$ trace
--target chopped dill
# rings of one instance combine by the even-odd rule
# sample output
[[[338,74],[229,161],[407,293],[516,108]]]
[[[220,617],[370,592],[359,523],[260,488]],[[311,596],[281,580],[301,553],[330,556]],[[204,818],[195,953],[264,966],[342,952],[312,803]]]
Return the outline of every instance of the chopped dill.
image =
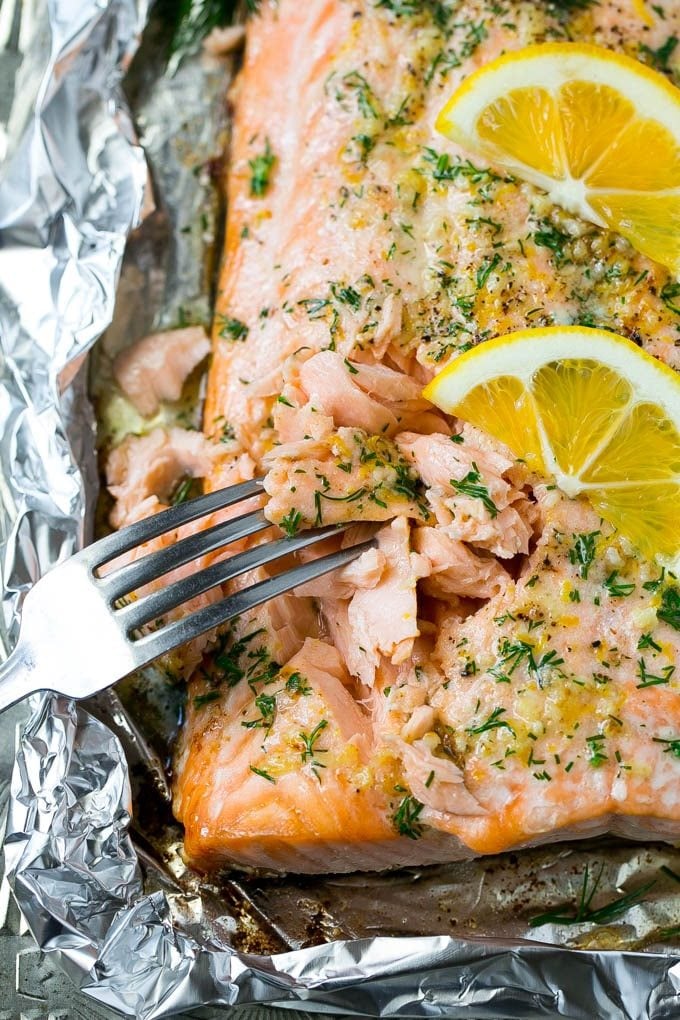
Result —
[[[296,671],[291,674],[287,679],[285,685],[286,692],[304,695],[311,695],[312,689],[309,685],[307,680],[300,672]]]
[[[450,484],[459,494],[480,499],[492,518],[496,518],[498,514],[498,508],[491,498],[487,486],[481,484],[481,475],[476,463],[473,460],[471,469],[460,482],[455,479],[450,479]]]
[[[249,331],[249,327],[237,318],[223,317],[219,335],[223,339],[228,339],[234,341],[243,341],[247,338]]]
[[[662,594],[661,606],[657,610],[657,618],[667,623],[675,630],[680,630],[680,590],[676,587],[667,587]]]
[[[412,795],[408,794],[403,798],[393,814],[392,819],[394,826],[399,834],[415,840],[421,838],[423,831],[423,825],[418,820],[423,809],[424,805]]]
[[[280,520],[280,527],[286,534],[290,538],[294,537],[297,533],[302,522],[302,515],[300,511],[293,506],[286,515]]]
[[[276,780],[267,772],[252,765],[249,766],[250,771],[271,783],[275,784]]]
[[[193,700],[194,707],[199,708],[203,707],[203,706],[219,699],[221,693],[217,690],[212,690],[194,697]]]
[[[261,197],[265,195],[269,186],[272,172],[276,163],[276,157],[272,150],[268,137],[265,141],[265,151],[247,162],[251,170],[250,189],[250,194],[255,197]]]
[[[491,712],[491,713],[485,722],[475,727],[466,728],[466,732],[472,735],[479,735],[495,729],[506,728],[514,735],[515,732],[512,727],[507,721],[499,718],[506,713],[506,708],[498,707]]]
[[[595,540],[600,534],[600,530],[588,533],[580,533],[573,536],[574,540],[574,544],[569,551],[569,560],[571,564],[578,565],[578,570],[579,576],[583,579],[587,579],[590,567],[595,557]]]

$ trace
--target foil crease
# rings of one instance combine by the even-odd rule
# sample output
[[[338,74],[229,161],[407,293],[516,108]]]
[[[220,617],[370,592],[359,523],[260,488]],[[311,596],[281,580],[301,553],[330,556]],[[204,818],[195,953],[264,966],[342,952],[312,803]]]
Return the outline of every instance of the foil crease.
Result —
[[[140,823],[139,775],[146,770],[157,801],[168,806],[162,744],[125,710],[125,688],[85,707],[51,695],[41,698],[20,738],[12,784],[5,849],[8,872],[17,901],[42,949],[55,955],[88,996],[125,1014],[147,1020],[188,1009],[256,1004],[353,1015],[472,1018],[564,1017],[573,1020],[669,1020],[680,1014],[680,959],[669,951],[632,951],[654,942],[654,931],[678,923],[676,893],[670,880],[609,933],[619,951],[590,946],[587,924],[568,937],[553,928],[529,929],[529,908],[544,909],[561,890],[576,899],[584,863],[606,861],[607,890],[644,880],[664,865],[680,873],[680,852],[661,847],[548,848],[502,862],[495,874],[487,862],[387,875],[306,880],[230,879],[229,892],[192,874]],[[4,637],[9,648],[17,637],[22,597],[40,575],[87,540],[96,494],[93,428],[82,367],[87,350],[110,323],[118,293],[117,321],[106,337],[112,352],[154,326],[176,324],[179,313],[205,322],[208,290],[196,253],[197,191],[188,186],[174,140],[182,132],[193,150],[210,151],[210,133],[200,115],[209,77],[213,117],[222,71],[192,63],[154,97],[155,80],[136,109],[162,209],[148,217],[150,232],[130,238],[122,287],[116,288],[127,235],[139,220],[147,167],[132,132],[119,87],[146,17],[144,0],[41,0],[28,6],[30,30],[20,65],[7,159],[0,180],[0,423],[0,528]],[[250,905],[290,951],[258,954],[237,949],[238,903]],[[447,925],[441,915],[453,907],[458,917]],[[537,942],[538,935],[576,948]],[[163,254],[168,236],[178,242]],[[541,874],[540,892],[530,883]],[[174,121],[175,104],[185,119]]]

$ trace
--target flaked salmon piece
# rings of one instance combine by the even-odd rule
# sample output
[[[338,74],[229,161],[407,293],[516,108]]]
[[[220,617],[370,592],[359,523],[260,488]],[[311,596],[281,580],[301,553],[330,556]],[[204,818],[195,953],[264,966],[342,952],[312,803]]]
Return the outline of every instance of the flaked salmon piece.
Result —
[[[295,356],[289,359],[284,369],[284,384],[273,414],[273,420],[280,442],[285,444],[307,438],[321,439],[331,434],[335,426],[358,426],[368,433],[390,436],[398,429],[416,427],[420,433],[447,432],[448,427],[442,415],[434,411],[421,395],[421,385],[405,374],[385,366],[349,360],[331,351],[322,351],[301,362]]]
[[[358,589],[374,589],[379,583],[386,569],[386,555],[381,549],[376,548],[365,551],[354,561],[340,570],[334,572],[331,576],[325,575],[304,584],[295,589],[295,593],[298,597],[303,596],[321,598],[350,599]],[[361,540],[353,537],[353,541],[357,542]]]
[[[300,383],[311,404],[332,418],[336,425],[358,426],[369,432],[391,435],[398,428],[407,429],[412,421],[420,432],[448,432],[448,427],[443,418],[421,395],[422,385],[407,375],[386,366],[350,360],[330,351],[322,351],[304,362],[300,370]]]
[[[534,508],[524,492],[515,488],[506,475],[516,464],[510,459],[466,440],[463,434],[451,436],[434,435],[422,436],[412,433],[401,433],[395,438],[399,449],[410,460],[427,486],[427,500],[438,522],[449,537],[486,549],[502,558],[510,558],[520,553],[527,553],[536,515]]]
[[[427,740],[427,734],[409,743],[398,741],[397,746],[403,767],[405,781],[415,797],[426,807],[420,816],[425,823],[440,822],[441,817],[448,815],[468,817],[486,816],[487,811],[465,786],[465,778],[463,772],[452,760],[436,756],[433,752],[439,745]]]
[[[417,582],[429,568],[429,562],[410,549],[410,527],[406,517],[399,517],[376,533],[378,548],[364,553],[360,559],[338,574],[338,579],[321,579],[303,587],[300,591],[317,596],[330,634],[350,672],[369,688],[374,684],[377,670],[384,661],[398,664],[410,658],[414,643],[420,632],[417,617]],[[343,537],[343,545],[362,540],[367,535],[351,534]]]
[[[393,434],[398,427],[398,418],[383,402],[373,399],[362,383],[364,375],[357,366],[330,350],[317,354],[304,363],[300,371],[300,380],[311,404],[333,419],[337,426],[356,426],[371,434]],[[403,375],[404,386],[398,390],[408,389],[407,401],[420,398],[419,388]],[[399,374],[386,369],[386,374],[399,378]]]
[[[417,388],[470,345],[517,328],[575,322],[601,325],[636,339],[646,350],[678,367],[677,320],[668,273],[615,236],[552,206],[546,196],[443,140],[432,126],[446,96],[477,67],[504,53],[549,38],[579,38],[648,59],[680,30],[680,7],[666,0],[648,27],[631,0],[604,0],[586,7],[507,0],[503,18],[490,18],[487,0],[466,0],[465,6],[281,1],[263,4],[248,26],[244,67],[236,91],[225,257],[220,281],[204,427],[225,453],[209,470],[208,486],[222,484],[232,462],[267,475],[268,515],[288,531],[334,521],[401,519],[381,529],[380,553],[282,607],[294,617],[277,631],[271,616],[259,616],[265,634],[241,646],[254,619],[239,622],[193,680],[175,771],[176,811],[185,826],[187,855],[201,867],[230,864],[309,872],[417,864],[611,830],[639,838],[680,836],[676,743],[680,738],[676,583],[639,559],[583,505],[542,487],[499,444],[420,405]],[[299,647],[306,626],[312,639]]]
[[[371,588],[357,588],[347,607],[347,620],[351,642],[362,658],[352,672],[368,685],[373,685],[376,670],[383,656],[397,664],[409,658],[415,639],[419,636],[416,589],[418,579],[426,573],[429,564],[423,558],[410,550],[410,532],[408,520],[404,517],[396,517],[390,525],[378,531],[379,549],[386,561],[379,583]]]
[[[413,548],[429,562],[428,574],[424,575],[423,590],[433,597],[445,600],[457,595],[481,599],[491,598],[504,590],[511,577],[496,559],[490,556],[482,557],[464,543],[451,537],[442,528],[430,527],[420,527],[413,530]]]
[[[118,528],[156,512],[166,506],[174,488],[183,477],[203,478],[218,469],[218,462],[224,458],[224,452],[199,432],[173,427],[168,429],[158,428],[143,436],[129,436],[108,457],[106,470],[108,488],[116,502],[111,515],[111,525]]]
[[[358,428],[340,428],[320,440],[312,439],[289,443],[273,449],[266,459],[269,469],[263,486],[271,498],[266,507],[266,517],[292,533],[300,528],[354,520],[383,521],[402,513],[427,521],[429,513],[418,476],[406,458],[391,440],[381,435],[370,435]]]
[[[121,389],[142,416],[151,417],[157,412],[162,401],[176,401],[180,398],[184,382],[188,376],[210,353],[211,345],[202,326],[192,326],[184,328],[152,334],[120,352],[113,362],[113,374]]]

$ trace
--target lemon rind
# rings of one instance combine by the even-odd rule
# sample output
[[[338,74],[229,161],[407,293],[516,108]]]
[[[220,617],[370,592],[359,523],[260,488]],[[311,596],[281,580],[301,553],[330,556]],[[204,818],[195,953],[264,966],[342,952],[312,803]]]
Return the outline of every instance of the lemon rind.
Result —
[[[435,123],[437,130],[461,144],[472,141],[479,148],[480,142],[475,127],[480,114],[495,99],[517,89],[529,87],[540,87],[554,92],[564,85],[576,80],[611,86],[632,102],[641,116],[656,121],[665,127],[676,137],[680,137],[680,92],[660,73],[625,55],[612,52],[596,45],[558,42],[538,44],[500,57],[471,74],[457,90],[440,112]]]
[[[601,363],[621,374],[632,387],[636,404],[650,402],[660,407],[680,425],[680,378],[673,370],[637,347],[632,341],[611,332],[588,327],[568,326],[516,331],[485,342],[459,356],[425,387],[422,396],[439,406],[453,408],[475,387],[503,376],[516,377],[528,388],[534,373],[548,363],[560,360],[586,359]],[[522,343],[521,358],[518,347]]]

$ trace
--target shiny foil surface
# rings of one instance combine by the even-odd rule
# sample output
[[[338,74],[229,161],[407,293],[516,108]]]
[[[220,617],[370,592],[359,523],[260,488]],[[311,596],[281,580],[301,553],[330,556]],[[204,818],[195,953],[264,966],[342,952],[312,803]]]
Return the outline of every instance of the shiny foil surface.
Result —
[[[341,1014],[503,1020],[538,1018],[664,1020],[680,1016],[680,851],[672,847],[609,840],[556,845],[488,859],[393,874],[273,878],[238,875],[204,878],[188,870],[181,858],[181,832],[171,816],[166,764],[181,709],[181,693],[153,668],[82,706],[45,694],[21,735],[13,777],[5,849],[13,892],[36,938],[94,1001],[145,1020],[203,1007],[265,1004]],[[168,63],[162,55],[163,18],[151,22],[128,74],[147,15],[144,0],[36,0],[27,6],[6,161],[0,169],[0,502],[3,633],[7,649],[17,638],[23,594],[41,574],[89,538],[97,500],[95,425],[89,402],[84,358],[96,340],[89,391],[99,411],[106,398],[112,354],[154,328],[208,320],[222,214],[213,184],[229,136],[225,90],[234,62],[197,53]],[[539,913],[576,911],[588,876],[597,876],[597,906],[638,890],[628,909],[599,924],[530,923]],[[121,90],[124,74],[140,141],[136,141]]]

